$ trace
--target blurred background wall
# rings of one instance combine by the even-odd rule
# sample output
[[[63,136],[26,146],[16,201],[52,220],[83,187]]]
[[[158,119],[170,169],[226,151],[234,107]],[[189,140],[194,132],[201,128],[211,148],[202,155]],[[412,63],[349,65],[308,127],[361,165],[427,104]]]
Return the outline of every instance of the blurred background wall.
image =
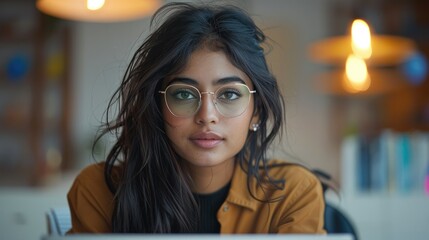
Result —
[[[286,136],[273,148],[272,156],[317,168],[329,173],[340,188],[339,196],[328,193],[328,199],[346,212],[354,222],[361,239],[424,239],[429,233],[426,227],[429,224],[428,199],[424,190],[424,179],[427,173],[429,154],[425,149],[429,127],[429,87],[427,74],[427,57],[429,52],[429,22],[426,12],[429,10],[426,1],[383,1],[383,0],[239,0],[231,2],[246,9],[271,40],[272,49],[266,57],[286,99]],[[45,213],[50,207],[67,206],[66,195],[73,179],[81,168],[95,161],[91,154],[92,143],[109,99],[118,86],[127,65],[134,52],[150,31],[148,18],[108,24],[63,20],[42,15],[36,10],[34,0],[4,0],[0,2],[0,239],[31,239],[46,233]],[[334,36],[349,34],[351,21],[359,17],[368,20],[373,34],[391,34],[411,39],[418,54],[393,65],[368,66],[375,88],[355,94],[331,87],[341,80],[330,74],[328,84],[323,77],[328,73],[343,71],[345,64],[316,61],[309,50],[317,42]],[[376,143],[386,138],[403,144],[391,151],[401,151],[396,155],[396,160],[379,160],[364,149],[378,149]],[[406,142],[417,142],[420,150],[412,149],[413,145]],[[405,187],[400,182],[395,185],[397,178],[405,179]],[[109,138],[96,149],[109,145]],[[96,160],[103,160],[103,154],[95,154]],[[400,169],[414,169],[404,173]],[[416,179],[410,177],[417,174],[421,177]],[[414,164],[397,165],[413,161]],[[392,163],[396,170],[390,170]],[[400,159],[396,155],[407,156]]]

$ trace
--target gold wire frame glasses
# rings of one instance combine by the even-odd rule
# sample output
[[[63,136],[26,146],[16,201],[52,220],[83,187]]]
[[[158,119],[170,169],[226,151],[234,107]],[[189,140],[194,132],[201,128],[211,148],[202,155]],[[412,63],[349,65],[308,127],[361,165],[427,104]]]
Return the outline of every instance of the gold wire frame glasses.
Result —
[[[230,118],[239,116],[245,112],[249,104],[252,94],[256,93],[256,90],[250,90],[247,85],[239,83],[234,83],[225,85],[219,88],[214,92],[207,91],[205,92],[201,92],[194,86],[186,84],[171,84],[163,91],[159,91],[159,93],[164,95],[165,102],[168,109],[174,116],[181,117],[190,117],[195,115],[200,108],[201,104],[202,95],[206,94],[213,96],[212,100],[215,107],[222,116]]]

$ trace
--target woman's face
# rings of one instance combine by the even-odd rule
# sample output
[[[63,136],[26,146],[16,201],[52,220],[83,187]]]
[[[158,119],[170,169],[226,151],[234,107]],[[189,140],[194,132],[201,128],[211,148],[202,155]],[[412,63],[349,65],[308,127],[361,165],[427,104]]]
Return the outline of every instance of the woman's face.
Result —
[[[200,108],[196,111],[194,115],[187,117],[179,117],[172,114],[166,104],[165,99],[163,102],[163,114],[165,121],[165,125],[166,133],[175,151],[193,168],[200,168],[222,166],[231,166],[235,156],[242,148],[245,142],[251,125],[256,123],[257,119],[252,116],[254,108],[253,94],[250,94],[250,100],[245,111],[241,115],[233,117],[225,117],[217,110],[213,102],[213,95],[209,94],[202,94]],[[188,84],[198,89],[201,93],[206,92],[214,92],[223,86],[239,83],[247,85],[250,90],[254,90],[252,82],[244,72],[234,66],[222,51],[214,51],[204,48],[194,51],[184,69],[184,70],[173,76],[166,81],[165,86],[167,87],[173,84]],[[182,93],[178,96],[186,98],[192,95]],[[235,98],[234,94],[225,94],[221,97],[225,96]]]

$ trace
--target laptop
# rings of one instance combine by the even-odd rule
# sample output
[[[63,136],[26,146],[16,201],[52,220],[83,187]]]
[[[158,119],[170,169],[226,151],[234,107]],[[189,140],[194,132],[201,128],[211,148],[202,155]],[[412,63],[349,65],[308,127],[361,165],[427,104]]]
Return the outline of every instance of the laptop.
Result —
[[[274,240],[346,240],[353,240],[352,235],[346,234],[331,234],[325,235],[303,234],[283,234],[279,235],[269,234],[236,234],[226,235],[204,234],[75,234],[66,236],[52,235],[47,235],[42,237],[41,240],[103,240],[135,240],[139,239],[150,240],[195,240],[199,239],[206,240]]]

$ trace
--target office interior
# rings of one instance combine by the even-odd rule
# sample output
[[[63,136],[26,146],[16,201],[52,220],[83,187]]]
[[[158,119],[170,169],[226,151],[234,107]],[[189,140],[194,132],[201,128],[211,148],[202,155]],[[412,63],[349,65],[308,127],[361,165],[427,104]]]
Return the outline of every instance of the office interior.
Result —
[[[286,102],[286,128],[282,139],[278,141],[269,154],[273,157],[302,164],[309,168],[322,170],[331,176],[331,184],[338,190],[326,192],[327,200],[344,212],[354,224],[360,239],[425,239],[429,234],[429,96],[429,75],[428,71],[429,51],[429,2],[425,0],[237,0],[223,2],[237,5],[249,12],[258,25],[268,35],[270,45],[266,49],[269,66],[277,79]],[[37,9],[34,0],[1,0],[0,5],[0,239],[33,239],[47,233],[46,213],[50,208],[67,206],[66,194],[78,172],[87,165],[102,160],[114,138],[105,138],[93,147],[93,142],[104,116],[109,99],[119,85],[128,63],[134,52],[150,32],[150,16],[115,22],[99,22],[64,19],[44,14]],[[368,24],[372,40],[372,56],[359,59],[367,74],[364,85],[351,86],[346,71],[351,38],[352,21],[360,18]],[[163,4],[172,1],[159,1]]]

